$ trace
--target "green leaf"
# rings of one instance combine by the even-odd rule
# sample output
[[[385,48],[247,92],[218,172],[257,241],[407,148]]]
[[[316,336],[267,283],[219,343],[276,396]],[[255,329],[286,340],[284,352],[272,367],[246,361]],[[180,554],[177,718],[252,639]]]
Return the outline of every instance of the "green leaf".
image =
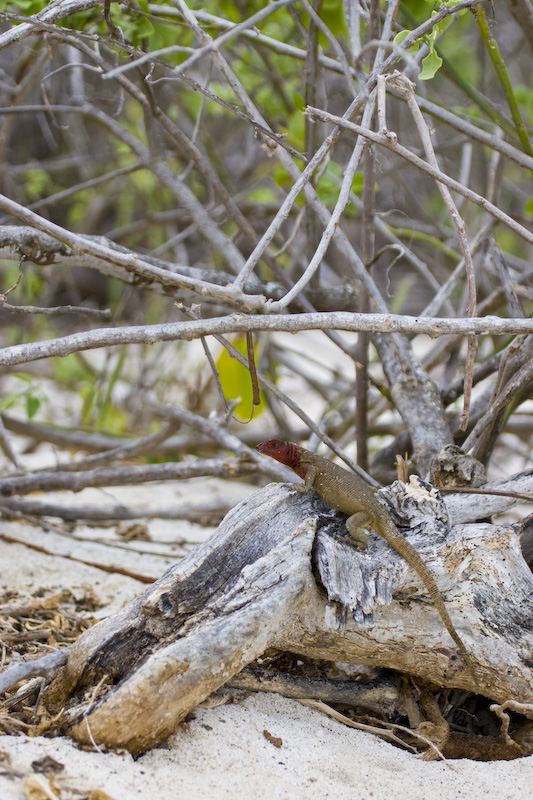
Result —
[[[258,205],[269,205],[278,202],[278,196],[272,187],[266,186],[258,186],[247,193],[246,197],[251,202]]]
[[[408,29],[406,29],[401,31],[395,36],[393,41],[397,45],[401,45],[407,37],[412,31]],[[418,52],[420,46],[420,42],[415,42],[412,46],[408,48],[407,52],[413,55]]]
[[[0,414],[12,407],[20,398],[21,394],[10,394],[0,400]]]
[[[418,77],[421,80],[429,80],[433,78],[436,73],[440,68],[442,64],[442,60],[433,49],[422,61],[422,69]]]
[[[514,87],[514,94],[517,102],[521,104],[528,118],[530,125],[533,121],[533,92],[530,87],[522,84],[519,84]]]
[[[40,406],[41,402],[39,398],[33,395],[26,395],[26,411],[29,420],[35,415],[38,410]]]
[[[362,171],[357,171],[354,175],[352,183],[352,190],[357,196],[361,195],[363,190],[364,180],[364,175]]]
[[[244,420],[248,420],[252,412],[252,384],[249,370],[233,357],[224,349],[217,360],[216,364],[225,397],[229,400],[240,398],[240,402],[235,409],[235,414]],[[246,336],[239,336],[231,342],[241,354],[246,355]],[[263,398],[261,396],[261,405],[256,407],[255,416],[262,412],[264,408]],[[257,359],[257,346],[254,346],[254,352]]]
[[[402,44],[403,42],[411,32],[410,30],[406,29],[401,31],[394,37],[393,42],[398,45]]]
[[[439,22],[434,28],[439,35],[443,33],[453,22],[453,15],[450,15]]]

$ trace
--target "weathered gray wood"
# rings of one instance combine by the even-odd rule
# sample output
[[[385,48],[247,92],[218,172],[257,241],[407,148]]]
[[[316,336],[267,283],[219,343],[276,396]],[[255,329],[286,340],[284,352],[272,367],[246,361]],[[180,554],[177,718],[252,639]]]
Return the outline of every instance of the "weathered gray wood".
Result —
[[[469,522],[490,517],[495,514],[503,513],[517,504],[517,499],[500,495],[459,493],[444,496],[449,515],[451,524]],[[526,494],[533,498],[533,470],[527,470],[500,481],[491,483],[484,487],[500,491],[507,491]]]
[[[112,746],[126,746],[131,752],[139,752],[166,738],[189,711],[251,661],[262,654],[275,636],[281,632],[298,602],[298,598],[306,599],[313,590],[309,561],[315,527],[312,520],[304,521],[277,549],[277,572],[271,571],[272,559],[265,557],[246,567],[231,589],[199,611],[183,627],[180,638],[157,650],[85,717],[78,721],[77,708],[70,715],[75,721],[70,732],[80,741],[90,745],[91,738]]]
[[[400,702],[402,681],[399,676],[385,678],[375,681],[363,682],[356,680],[333,680],[281,673],[267,669],[250,666],[228,680],[225,686],[250,691],[265,691],[278,693],[286,697],[301,699],[314,698],[329,703],[343,704],[364,709],[377,714],[391,714],[397,710]]]
[[[229,513],[213,536],[119,613],[86,632],[72,648],[67,664],[49,689],[46,701],[52,710],[66,706],[63,729],[85,744],[96,742],[140,752],[162,741],[191,709],[270,646],[312,657],[393,668],[439,685],[473,690],[499,702],[511,698],[533,702],[533,636],[529,621],[533,617],[532,576],[522,556],[517,532],[511,528],[486,524],[457,525],[450,529],[446,507],[437,495],[415,481],[406,487],[398,482],[386,492],[397,525],[409,526],[405,533],[435,575],[453,621],[472,654],[477,673],[475,681],[415,573],[377,534],[369,533],[369,546],[363,554],[342,540],[343,518],[312,493],[301,494],[285,486],[271,485],[251,496]],[[108,691],[87,701],[87,691],[103,684]]]

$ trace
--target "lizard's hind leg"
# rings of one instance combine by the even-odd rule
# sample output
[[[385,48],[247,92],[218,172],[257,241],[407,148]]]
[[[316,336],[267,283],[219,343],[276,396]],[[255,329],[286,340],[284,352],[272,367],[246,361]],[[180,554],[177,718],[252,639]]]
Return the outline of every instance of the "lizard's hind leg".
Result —
[[[368,541],[368,536],[364,526],[370,525],[370,515],[364,511],[360,511],[353,514],[347,519],[346,524],[347,529],[356,547],[361,550],[366,548]]]

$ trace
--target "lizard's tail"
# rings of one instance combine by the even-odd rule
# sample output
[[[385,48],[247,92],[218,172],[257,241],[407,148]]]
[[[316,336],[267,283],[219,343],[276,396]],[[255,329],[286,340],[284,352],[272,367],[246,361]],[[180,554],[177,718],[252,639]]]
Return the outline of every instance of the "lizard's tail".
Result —
[[[465,660],[474,679],[477,683],[476,671],[472,657],[455,627],[445,606],[443,598],[433,575],[419,554],[406,539],[395,531],[393,533],[387,529],[385,537],[390,545],[404,556],[407,562],[414,568],[426,587],[431,599],[451,637],[458,647]]]

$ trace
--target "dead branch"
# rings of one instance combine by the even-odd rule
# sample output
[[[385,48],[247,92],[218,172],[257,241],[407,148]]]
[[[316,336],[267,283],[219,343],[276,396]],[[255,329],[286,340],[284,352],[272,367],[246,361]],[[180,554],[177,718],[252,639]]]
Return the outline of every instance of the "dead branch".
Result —
[[[5,498],[0,501],[0,514],[9,518],[10,512],[23,514],[34,517],[56,517],[68,522],[85,523],[89,522],[100,523],[111,523],[121,520],[154,519],[177,519],[190,521],[205,525],[210,525],[220,521],[223,516],[230,510],[232,503],[222,500],[208,500],[204,503],[196,505],[188,505],[160,508],[153,508],[118,505],[101,505],[97,506],[79,505],[69,505],[12,498]]]
[[[84,488],[98,486],[132,485],[154,481],[183,479],[202,476],[235,477],[253,472],[258,468],[252,463],[246,463],[237,459],[200,459],[195,461],[175,463],[152,464],[137,466],[124,466],[102,467],[80,472],[64,472],[42,471],[31,475],[0,478],[0,495],[7,496],[30,493],[36,491],[49,491],[62,490],[79,491]]]
[[[7,667],[0,675],[0,694],[2,694],[19,682],[29,680],[35,677],[45,677],[49,678],[55,675],[60,667],[65,666],[70,648],[66,647],[47,654],[40,658],[30,661],[20,662],[16,662]]]
[[[251,331],[286,331],[294,333],[304,330],[334,330],[378,332],[385,333],[424,334],[435,337],[451,334],[488,334],[499,335],[525,333],[533,333],[533,322],[529,319],[513,319],[490,316],[478,318],[423,318],[406,315],[382,314],[358,314],[346,312],[258,315],[235,314],[224,317],[153,325],[133,326],[111,329],[102,328],[38,342],[8,346],[0,349],[0,366],[11,366],[49,357],[64,357],[74,352],[124,344],[153,344],[166,341],[191,340],[204,336]]]
[[[386,678],[366,683],[354,680],[336,680],[286,674],[273,670],[249,666],[226,682],[225,686],[250,691],[263,691],[274,692],[290,698],[305,699],[312,697],[328,703],[337,703],[364,708],[375,713],[392,712],[399,704],[399,679]]]

